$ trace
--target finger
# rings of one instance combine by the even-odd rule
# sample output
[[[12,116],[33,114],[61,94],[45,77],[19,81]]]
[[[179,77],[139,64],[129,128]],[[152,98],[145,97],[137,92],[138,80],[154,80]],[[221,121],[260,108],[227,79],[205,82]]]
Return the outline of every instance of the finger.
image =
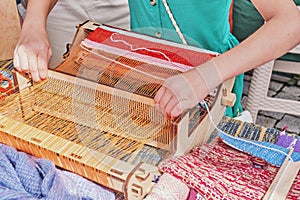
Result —
[[[19,59],[19,63],[20,71],[27,72],[25,73],[29,72],[28,61],[28,56],[27,58],[28,54],[27,56],[26,51],[24,48],[25,47],[20,46],[17,51],[17,52]]]
[[[36,54],[29,54],[28,59],[29,69],[31,76],[32,79],[36,82],[40,82],[41,80],[39,75],[38,66],[38,59]]]
[[[155,102],[158,103],[160,102],[161,98],[165,92],[166,89],[163,85],[158,91],[155,96],[154,99]]]
[[[172,97],[174,98],[171,98],[167,105],[165,107],[165,112],[170,116],[171,116],[171,112],[173,109],[179,102],[176,98]]]
[[[14,66],[14,67],[17,71],[21,71],[20,64],[20,62],[18,54],[15,49],[14,54],[13,62]]]
[[[170,113],[169,112],[170,117],[174,118],[180,115],[184,110],[184,108],[183,110],[180,103],[179,103],[175,105]]]
[[[190,104],[192,103],[191,102],[187,100],[183,100],[183,101],[178,102],[173,108],[169,115],[174,118],[175,117],[179,116],[182,112],[183,113],[186,109],[191,108],[194,106]]]
[[[164,111],[165,110],[161,108],[159,104],[155,104],[155,107],[158,112],[157,113],[165,119],[167,118],[167,113]]]
[[[49,61],[52,56],[52,52],[53,54],[51,47],[49,47],[48,49],[47,58],[49,63]]]
[[[42,52],[38,55],[37,62],[37,66],[38,66],[37,68],[40,79],[43,80],[47,78],[48,76],[48,53],[46,52]]]
[[[159,102],[158,102],[161,107],[165,110],[166,110],[166,106],[172,98],[173,94],[167,89],[165,89],[165,91],[163,95],[161,97]]]

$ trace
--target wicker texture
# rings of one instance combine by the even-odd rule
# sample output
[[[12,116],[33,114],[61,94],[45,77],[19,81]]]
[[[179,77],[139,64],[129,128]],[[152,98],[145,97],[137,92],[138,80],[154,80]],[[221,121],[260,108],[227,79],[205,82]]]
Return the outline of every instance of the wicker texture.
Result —
[[[286,99],[275,98],[267,96],[268,91],[271,77],[273,71],[277,71],[290,73],[292,72],[296,74],[300,74],[300,62],[295,62],[291,67],[290,65],[285,68],[284,66],[277,66],[280,65],[276,61],[272,61],[265,64],[255,69],[253,73],[249,90],[248,98],[246,108],[250,112],[253,119],[255,121],[259,110],[271,111],[274,112],[287,113],[295,115],[299,115],[300,107],[300,102]],[[281,65],[285,65],[285,62],[280,62]],[[291,69],[292,66],[292,71]]]

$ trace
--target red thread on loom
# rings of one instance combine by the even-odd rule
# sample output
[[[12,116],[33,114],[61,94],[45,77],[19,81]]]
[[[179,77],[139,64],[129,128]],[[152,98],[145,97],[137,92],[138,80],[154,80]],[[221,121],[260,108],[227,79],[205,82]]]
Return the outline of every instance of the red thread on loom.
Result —
[[[215,57],[215,55],[202,52],[198,52],[191,49],[183,49],[178,47],[160,43],[157,43],[147,40],[130,36],[124,35],[120,33],[116,33],[119,37],[114,36],[115,39],[119,40],[123,40],[131,44],[136,48],[145,47],[149,49],[159,51],[165,54],[172,62],[181,63],[190,66],[197,66],[207,61],[213,57]],[[99,43],[126,50],[131,51],[130,47],[122,43],[115,43],[110,40],[111,35],[115,33],[111,31],[100,28],[97,29],[88,35],[87,39]],[[165,60],[163,56],[154,52],[150,52],[146,50],[138,50],[134,52],[144,55],[146,55]]]

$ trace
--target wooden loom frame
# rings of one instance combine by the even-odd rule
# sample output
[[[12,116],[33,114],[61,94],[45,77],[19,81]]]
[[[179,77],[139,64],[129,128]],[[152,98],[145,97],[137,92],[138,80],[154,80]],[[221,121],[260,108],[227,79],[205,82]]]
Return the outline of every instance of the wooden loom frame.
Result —
[[[198,134],[187,135],[188,131],[188,120],[189,118],[188,113],[186,113],[180,117],[182,118],[177,118],[177,120],[173,122],[176,126],[176,133],[185,133],[183,134],[176,134],[178,135],[176,144],[174,144],[177,148],[173,155],[173,156],[182,155],[187,152],[196,145],[200,145],[205,143],[209,138],[210,134],[215,128],[212,124],[208,116],[207,116],[202,120],[201,125],[196,128],[193,132]],[[219,88],[217,97],[214,103],[214,107],[210,112],[213,118],[218,123],[224,115],[225,109],[227,105],[231,107],[235,104],[236,97],[234,93],[228,91],[232,90],[235,79],[235,77],[224,82]],[[108,25],[103,25],[95,23],[96,22],[87,21],[85,23],[79,24],[68,53],[65,54],[72,57],[72,49],[79,45],[81,41],[87,37],[89,33],[99,27]],[[138,95],[134,97],[150,105],[155,105],[153,99],[146,98]],[[156,42],[160,42],[165,40],[150,37],[146,35],[142,35],[144,37]],[[111,27],[112,29],[119,30],[123,32],[127,32],[131,35],[131,32],[129,31],[113,27]],[[167,44],[176,46],[179,44],[173,42],[165,41]],[[184,45],[179,45],[180,47],[185,48],[192,48],[194,47],[188,47]],[[203,51],[203,49],[197,48],[193,49],[197,51]],[[122,95],[124,91],[119,90],[120,94]],[[54,68],[59,70],[60,66]],[[133,33],[135,35],[141,35],[137,33]],[[218,53],[213,52],[209,53],[216,54]],[[55,74],[57,72],[49,72]],[[116,91],[112,94],[116,95]],[[191,141],[195,141],[194,143]]]
[[[141,163],[135,166],[121,161],[112,161],[108,156],[84,147],[66,140],[29,126],[0,115],[0,140],[4,143],[13,146],[18,149],[27,153],[53,161],[56,165],[81,175],[87,178],[117,191],[123,192],[128,199],[141,199],[151,190],[153,183],[153,177],[160,174],[157,167],[145,163]],[[183,155],[196,145],[202,144],[206,142],[214,128],[210,121],[209,117],[206,115],[202,121],[194,130],[192,134],[188,135],[189,116],[187,112],[175,122],[176,128],[176,138],[173,145],[175,150],[171,156]],[[210,112],[217,123],[223,116],[225,109],[225,105],[233,105],[235,96],[225,91],[231,91],[235,79],[231,79],[220,86],[219,92]],[[72,46],[76,46],[86,37],[87,33],[99,26],[91,22],[87,22],[78,26],[78,30],[73,41]],[[53,77],[71,82],[78,84],[87,85],[87,80],[75,80],[74,77],[57,72],[54,70],[49,70],[49,77]],[[30,89],[28,80],[16,72],[16,77],[19,87],[21,93]],[[95,154],[97,158],[103,158],[108,163],[115,163],[105,172],[98,170],[96,166],[102,164],[95,158]],[[136,96],[149,104],[154,104],[153,100]],[[110,92],[111,88],[105,86],[97,85],[100,90],[106,90]],[[7,120],[11,120],[11,126],[4,126],[2,122]],[[65,144],[58,151],[57,143]],[[113,92],[113,93],[122,95],[124,91]],[[71,49],[69,56],[72,56],[72,47]],[[73,167],[76,162],[76,168]]]

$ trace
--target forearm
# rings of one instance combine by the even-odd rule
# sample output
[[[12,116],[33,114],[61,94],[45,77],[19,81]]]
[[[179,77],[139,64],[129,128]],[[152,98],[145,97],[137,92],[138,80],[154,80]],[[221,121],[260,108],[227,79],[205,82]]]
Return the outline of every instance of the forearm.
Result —
[[[26,14],[23,26],[27,27],[36,26],[36,27],[45,28],[48,15],[53,7],[54,7],[57,1],[58,0],[28,0],[28,2]]]
[[[259,66],[269,61],[279,57],[300,43],[300,12],[294,5],[292,10],[290,6],[286,6],[277,11],[277,9],[272,16],[272,10],[268,10],[265,16],[266,23],[256,32],[236,47],[217,57],[214,60],[219,69],[223,79],[224,80],[228,79],[249,70]]]

